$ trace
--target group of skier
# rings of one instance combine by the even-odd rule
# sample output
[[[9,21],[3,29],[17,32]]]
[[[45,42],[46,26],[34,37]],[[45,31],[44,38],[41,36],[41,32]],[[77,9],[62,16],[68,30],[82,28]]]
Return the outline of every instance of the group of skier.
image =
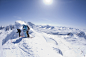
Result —
[[[30,37],[29,34],[30,27],[27,25],[23,25],[23,33],[24,37]],[[19,33],[19,37],[21,37],[20,32],[21,34],[21,29],[17,28],[17,33]]]

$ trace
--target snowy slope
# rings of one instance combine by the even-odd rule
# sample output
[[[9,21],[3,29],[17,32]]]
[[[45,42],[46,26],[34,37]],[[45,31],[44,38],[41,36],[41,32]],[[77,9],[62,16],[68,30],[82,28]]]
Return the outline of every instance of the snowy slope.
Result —
[[[86,57],[86,36],[85,31],[86,33],[85,29],[84,31],[78,29],[65,27],[50,26],[48,25],[45,26],[41,25],[37,25],[33,24],[30,22],[27,23],[23,21],[16,21],[14,26],[16,27],[12,30],[6,31],[3,29],[4,30],[0,30],[0,44],[1,42],[0,47],[0,57]],[[22,25],[24,24],[28,24],[30,26],[30,30],[29,35],[30,33],[31,38],[18,37],[18,34],[16,32],[16,28],[18,28],[18,27],[22,29]],[[23,32],[21,32],[21,35],[23,35]]]

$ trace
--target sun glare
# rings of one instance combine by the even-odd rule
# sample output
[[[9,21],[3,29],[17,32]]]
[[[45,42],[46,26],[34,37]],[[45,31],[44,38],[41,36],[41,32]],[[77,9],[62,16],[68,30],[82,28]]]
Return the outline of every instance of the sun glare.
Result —
[[[43,0],[44,3],[48,5],[52,4],[53,0]]]

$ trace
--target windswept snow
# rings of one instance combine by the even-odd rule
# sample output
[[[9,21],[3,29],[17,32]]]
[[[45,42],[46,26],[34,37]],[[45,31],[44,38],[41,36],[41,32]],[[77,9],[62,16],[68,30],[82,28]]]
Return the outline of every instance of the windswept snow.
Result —
[[[85,39],[86,34],[85,33],[86,31],[82,31],[78,29],[71,28],[65,27],[60,27],[54,26],[44,25],[46,26],[32,24],[31,22],[25,23],[27,22],[21,21],[16,21],[15,24],[15,29],[7,31],[4,30],[0,30],[0,44],[1,42],[0,47],[0,57],[86,57],[86,37]],[[29,35],[30,33],[30,38],[20,37],[18,37],[18,33],[16,33],[16,29],[17,27],[21,28],[22,31],[22,25],[24,24],[28,24],[30,26],[30,30]],[[23,35],[23,32],[21,32],[21,35]]]
[[[19,20],[18,19],[15,23],[15,24],[19,24],[23,25],[23,24],[27,25],[28,24],[23,21]]]

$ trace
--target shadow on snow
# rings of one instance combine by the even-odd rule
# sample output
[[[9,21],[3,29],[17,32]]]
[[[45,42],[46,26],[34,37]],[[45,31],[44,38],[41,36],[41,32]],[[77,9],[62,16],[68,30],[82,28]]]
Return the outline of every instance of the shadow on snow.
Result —
[[[5,39],[2,40],[2,45],[3,45],[10,39],[14,39],[18,37],[18,34],[14,31],[16,30],[13,31],[9,34],[7,35]]]
[[[17,34],[15,30],[14,30],[9,34],[7,35],[5,39],[2,40],[2,45],[3,45],[10,39],[14,39],[18,38],[19,34],[18,36],[18,32]],[[19,39],[12,43],[18,43],[23,39],[21,38]],[[30,30],[29,33],[30,34],[34,32]],[[22,31],[21,34],[23,33]],[[23,38],[24,38],[24,37],[23,36]]]

